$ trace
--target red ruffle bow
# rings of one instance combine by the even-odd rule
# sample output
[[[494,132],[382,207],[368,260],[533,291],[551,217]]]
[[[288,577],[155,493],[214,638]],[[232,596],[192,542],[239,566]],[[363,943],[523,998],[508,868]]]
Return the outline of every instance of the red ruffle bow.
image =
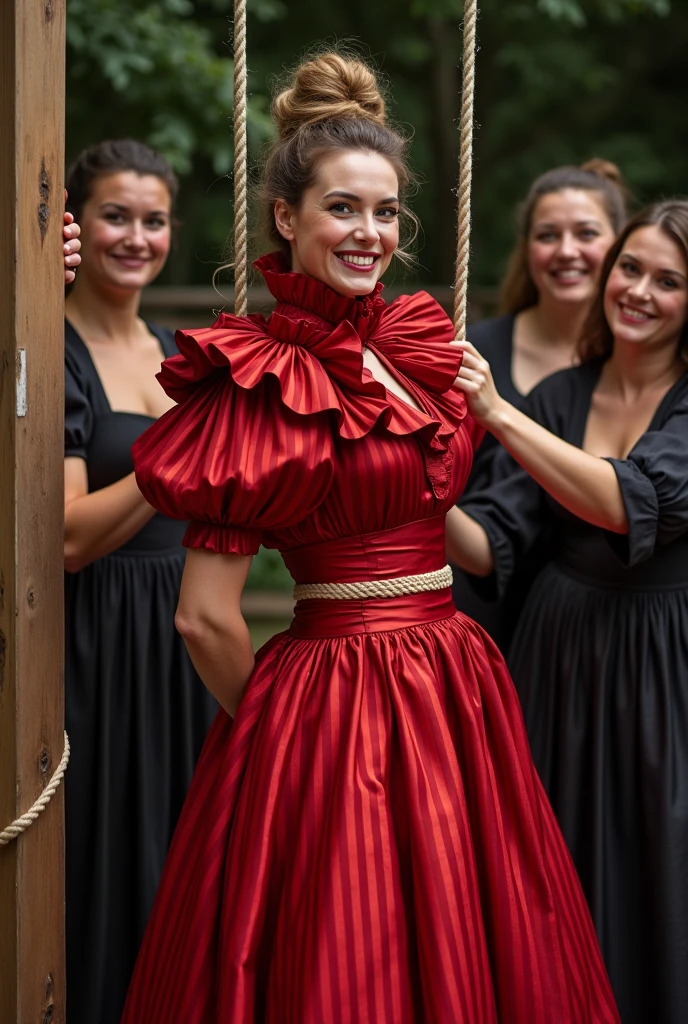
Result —
[[[380,296],[380,283],[372,295],[361,299],[347,299],[317,280],[287,270],[282,254],[270,254],[255,263],[278,302],[270,317],[221,314],[211,328],[176,332],[180,354],[165,360],[157,378],[167,393],[182,404],[198,383],[221,369],[228,370],[237,385],[252,390],[268,374],[278,381],[282,403],[298,415],[309,415],[329,410],[336,418],[339,436],[349,440],[361,438],[379,424],[394,435],[418,434],[424,442],[428,475],[438,498],[443,497],[451,462],[450,439],[467,412],[464,396],[452,387],[461,362],[461,352],[449,345],[454,336],[453,324],[436,301],[424,292],[402,297],[388,306]],[[422,413],[388,392],[363,366],[363,343],[370,347],[397,377],[420,406]]]

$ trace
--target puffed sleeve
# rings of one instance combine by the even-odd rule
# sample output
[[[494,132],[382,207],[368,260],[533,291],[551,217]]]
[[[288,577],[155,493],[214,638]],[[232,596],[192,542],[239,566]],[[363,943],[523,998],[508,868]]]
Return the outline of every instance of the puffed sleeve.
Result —
[[[664,545],[672,542],[688,530],[688,398],[668,416],[661,428],[645,433],[624,460],[609,458],[620,485],[629,525],[628,535],[606,533],[607,539],[615,552],[625,566],[630,567],[651,558],[657,544]]]
[[[66,363],[65,370],[65,456],[87,459],[87,450],[93,428],[93,414],[91,404],[78,378],[78,374]]]
[[[327,413],[300,415],[283,404],[278,381],[266,375],[250,390],[236,384],[228,370],[219,370],[187,391],[180,404],[165,414],[139,438],[132,450],[138,485],[149,503],[168,517],[191,521],[183,541],[186,547],[207,549],[219,553],[254,554],[259,549],[263,531],[285,528],[298,522],[319,505],[329,489],[333,477],[334,443]]]

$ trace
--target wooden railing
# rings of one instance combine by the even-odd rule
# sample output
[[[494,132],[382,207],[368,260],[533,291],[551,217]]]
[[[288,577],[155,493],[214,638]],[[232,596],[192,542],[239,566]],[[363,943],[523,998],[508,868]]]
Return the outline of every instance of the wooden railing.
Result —
[[[222,287],[222,295],[211,286],[152,286],[144,291],[142,303],[142,315],[149,319],[166,327],[177,328],[208,325],[219,310],[234,311],[234,289],[228,285]],[[497,289],[474,287],[469,294],[469,319],[475,321],[494,314],[497,306]],[[385,297],[390,301],[399,295],[422,288],[427,291],[451,314],[453,306],[453,288],[448,285],[434,285],[420,286],[412,285],[391,285],[385,289]],[[267,313],[275,303],[265,286],[257,285],[249,289],[249,311]]]

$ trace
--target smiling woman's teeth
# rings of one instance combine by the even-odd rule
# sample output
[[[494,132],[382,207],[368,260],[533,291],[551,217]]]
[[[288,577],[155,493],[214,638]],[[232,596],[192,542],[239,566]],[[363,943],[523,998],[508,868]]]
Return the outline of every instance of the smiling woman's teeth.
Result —
[[[633,309],[622,304],[621,308],[625,316],[630,319],[640,322],[645,322],[650,318],[649,315],[641,311]]]
[[[350,263],[363,266],[372,266],[375,261],[375,257],[371,256],[361,256],[339,255],[338,253],[338,258],[344,262]]]

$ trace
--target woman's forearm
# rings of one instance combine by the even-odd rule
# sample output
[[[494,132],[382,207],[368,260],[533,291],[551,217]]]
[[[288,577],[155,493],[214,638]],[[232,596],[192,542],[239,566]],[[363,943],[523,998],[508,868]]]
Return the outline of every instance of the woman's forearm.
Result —
[[[446,549],[449,560],[464,571],[477,576],[488,576],[494,569],[493,553],[486,532],[483,527],[462,510],[454,506],[446,515]]]
[[[231,717],[235,715],[246,684],[253,670],[255,661],[248,628],[243,618],[239,615],[221,623],[185,619],[183,612],[178,612],[175,621],[178,629],[183,637],[192,662],[203,682],[219,703]]]
[[[86,565],[122,546],[144,526],[156,512],[146,501],[136,485],[135,475],[131,473],[114,484],[96,491],[68,500],[65,509],[64,559],[66,572],[77,572]]]
[[[615,471],[610,463],[603,459],[589,454],[553,434],[508,403],[500,399],[493,415],[484,424],[528,473],[557,501],[575,515],[591,524],[621,535],[628,532],[628,521],[622,494]]]
[[[496,390],[489,365],[470,342],[458,340],[453,344],[462,351],[462,360],[455,386],[465,393],[469,410],[476,421],[494,435],[535,481],[557,501],[575,515],[593,525],[621,534],[629,532],[628,521],[620,487],[613,466],[604,459],[589,454],[553,434],[501,398]]]
[[[193,663],[206,686],[229,715],[233,718],[254,665],[254,657],[248,629],[241,613],[240,600],[252,560],[252,555],[219,554],[203,549],[190,549],[187,553],[175,623],[185,642]]]

